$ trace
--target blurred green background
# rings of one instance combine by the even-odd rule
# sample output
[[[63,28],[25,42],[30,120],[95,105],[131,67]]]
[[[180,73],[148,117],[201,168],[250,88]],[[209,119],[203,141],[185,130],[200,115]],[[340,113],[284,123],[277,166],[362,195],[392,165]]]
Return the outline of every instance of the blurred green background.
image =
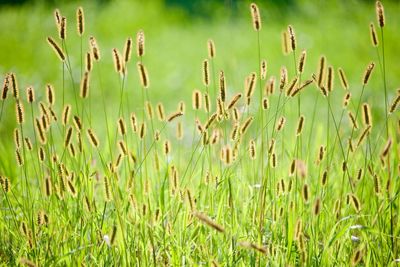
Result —
[[[58,37],[53,15],[54,8],[58,8],[68,20],[68,33],[67,40],[68,50],[74,70],[74,79],[78,85],[80,77],[80,40],[76,33],[75,9],[81,5],[85,10],[86,27],[83,44],[83,52],[88,50],[88,39],[91,34],[96,37],[102,53],[101,74],[92,80],[91,96],[94,110],[102,108],[98,89],[100,76],[109,101],[117,101],[119,89],[118,75],[114,72],[111,50],[115,47],[122,51],[126,38],[130,36],[134,39],[138,30],[143,29],[146,36],[146,54],[144,60],[150,75],[150,97],[154,103],[163,101],[167,110],[172,111],[180,100],[185,100],[190,107],[191,91],[195,88],[203,89],[201,71],[202,62],[207,56],[206,42],[210,37],[215,41],[217,53],[214,69],[225,71],[230,95],[243,89],[244,79],[251,72],[257,70],[257,36],[252,27],[249,9],[250,1],[186,1],[182,0],[148,1],[103,1],[78,2],[66,1],[9,1],[0,5],[0,77],[11,70],[16,73],[21,91],[31,84],[35,87],[38,97],[43,97],[45,84],[51,82],[59,92],[62,83],[61,64],[46,42],[46,36]],[[261,56],[268,61],[268,76],[279,77],[279,68],[285,64],[293,76],[293,57],[282,55],[281,34],[289,24],[293,25],[297,36],[299,50],[307,50],[308,55],[305,70],[306,78],[316,71],[319,58],[323,53],[335,68],[343,67],[351,84],[351,90],[358,91],[361,86],[361,78],[367,64],[372,60],[377,62],[377,52],[371,45],[369,33],[369,22],[375,22],[375,1],[313,1],[275,0],[271,1],[255,1],[259,4],[263,26],[261,34]],[[398,64],[400,21],[400,2],[383,1],[386,13],[385,45],[389,99],[393,98],[400,83],[400,69]],[[130,63],[127,90],[133,99],[131,110],[140,109],[139,84],[135,63],[137,59],[133,57]],[[14,127],[13,105],[6,103],[5,113],[0,126],[0,136],[10,133]],[[383,97],[383,89],[378,67],[366,92],[366,98]],[[303,102],[306,110],[315,98],[305,94]],[[382,108],[383,100],[372,104],[372,108]],[[335,86],[340,89],[338,78]],[[341,96],[336,101],[341,103]]]

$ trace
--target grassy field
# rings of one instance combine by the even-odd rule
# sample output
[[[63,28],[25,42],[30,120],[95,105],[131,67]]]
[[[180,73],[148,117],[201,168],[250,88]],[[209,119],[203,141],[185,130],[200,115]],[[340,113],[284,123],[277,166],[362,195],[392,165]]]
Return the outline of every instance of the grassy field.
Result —
[[[400,260],[399,194],[400,156],[400,78],[398,33],[400,29],[400,4],[389,2],[366,2],[355,1],[335,2],[299,1],[284,5],[229,1],[224,4],[201,5],[190,12],[179,5],[167,5],[161,1],[116,1],[101,4],[93,2],[82,4],[84,22],[79,29],[78,2],[54,6],[35,4],[0,8],[0,76],[2,83],[0,106],[0,195],[1,211],[0,263],[5,266],[101,265],[178,266],[329,266],[333,265],[396,266]],[[371,37],[371,26],[375,31],[376,44]]]

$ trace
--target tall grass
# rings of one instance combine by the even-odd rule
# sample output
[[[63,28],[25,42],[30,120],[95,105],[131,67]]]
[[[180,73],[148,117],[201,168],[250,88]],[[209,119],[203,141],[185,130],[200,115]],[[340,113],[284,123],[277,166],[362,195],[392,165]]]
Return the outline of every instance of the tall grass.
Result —
[[[308,78],[305,70],[316,69],[306,57],[306,51],[296,55],[303,43],[297,41],[292,24],[284,31],[283,46],[285,54],[292,53],[293,59],[287,66],[284,58],[278,78],[268,72],[267,60],[262,59],[263,46],[259,37],[268,32],[261,25],[262,12],[254,2],[249,7],[256,36],[253,58],[256,62],[243,82],[243,91],[232,85],[236,74],[223,70],[216,58],[216,44],[210,39],[207,44],[209,58],[198,62],[201,83],[192,93],[192,108],[186,108],[184,91],[172,98],[174,109],[165,101],[154,103],[151,96],[153,81],[158,79],[146,64],[148,57],[158,57],[146,50],[144,31],[138,30],[135,45],[132,37],[127,37],[122,54],[117,47],[104,52],[94,36],[88,36],[82,8],[77,8],[76,33],[68,32],[67,19],[57,9],[55,13],[56,31],[46,40],[61,64],[62,85],[47,83],[46,94],[35,95],[36,88],[28,86],[25,98],[20,92],[18,81],[23,74],[10,72],[5,74],[1,95],[0,124],[5,116],[15,116],[15,129],[12,136],[4,136],[0,144],[14,143],[14,149],[2,152],[0,168],[1,195],[0,254],[2,264],[35,266],[46,265],[241,265],[389,265],[399,261],[398,212],[400,185],[398,179],[400,171],[398,138],[400,134],[398,114],[400,91],[389,102],[390,89],[387,85],[383,36],[384,16],[383,5],[378,1],[376,7],[382,50],[376,50],[382,78],[382,98],[366,98],[370,78],[379,75],[374,69],[376,59],[364,59],[371,61],[355,83],[348,81],[343,69],[322,56],[318,63],[317,72]],[[77,34],[80,40],[79,51],[68,51],[68,35]],[[116,76],[114,88],[104,88],[101,78],[109,72]],[[102,68],[104,58],[113,58],[115,71]],[[378,47],[378,38],[372,23],[370,27],[373,46]],[[112,90],[119,102],[114,102],[106,97],[105,90]],[[344,91],[334,83],[335,69]],[[94,109],[91,102],[99,102],[102,111]],[[323,101],[324,110],[317,110],[317,101]],[[101,99],[93,96],[94,90],[101,90]],[[313,114],[307,114],[308,105],[313,107]],[[104,121],[100,123],[93,118],[104,116]],[[76,52],[78,59],[77,63],[72,60]]]

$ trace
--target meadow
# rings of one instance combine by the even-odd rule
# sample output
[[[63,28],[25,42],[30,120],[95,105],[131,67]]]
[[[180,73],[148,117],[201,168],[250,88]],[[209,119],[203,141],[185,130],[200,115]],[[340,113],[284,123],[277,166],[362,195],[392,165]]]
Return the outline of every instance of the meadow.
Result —
[[[400,79],[398,34],[400,30],[399,3],[371,1],[320,2],[300,0],[284,4],[234,1],[201,5],[193,11],[161,1],[132,1],[64,3],[57,7],[40,3],[0,7],[0,63],[0,214],[0,262],[2,266],[88,266],[101,265],[162,266],[395,266],[400,262],[399,194],[400,190]]]

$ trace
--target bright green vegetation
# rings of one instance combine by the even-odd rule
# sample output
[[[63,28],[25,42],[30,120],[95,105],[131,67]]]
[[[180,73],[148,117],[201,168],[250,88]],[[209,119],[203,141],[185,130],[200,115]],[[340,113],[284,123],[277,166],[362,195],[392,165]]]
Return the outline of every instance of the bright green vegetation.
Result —
[[[160,2],[136,3],[122,1],[100,6],[92,4],[84,5],[85,31],[81,38],[77,32],[74,4],[60,6],[61,15],[67,18],[67,37],[61,40],[52,13],[55,8],[38,5],[0,9],[0,33],[2,94],[8,89],[7,98],[1,99],[0,132],[0,230],[0,260],[3,265],[121,265],[224,266],[341,265],[390,266],[400,259],[400,227],[398,215],[400,186],[399,105],[400,69],[397,62],[400,5],[385,3],[386,24],[382,29],[376,19],[375,5],[358,2],[311,4],[303,0],[292,6],[259,6],[263,27],[259,32],[253,28],[249,3],[212,7],[207,16],[188,14],[177,7],[166,7]],[[296,39],[296,49],[285,54],[282,50],[282,33],[286,32],[290,46],[289,23],[293,28]],[[145,55],[138,55],[136,37],[142,28],[145,38]],[[50,36],[60,47],[66,60],[61,60],[45,40]],[[375,48],[371,43],[369,23],[374,22],[379,44]],[[125,62],[125,43],[129,35],[133,39],[131,57]],[[101,59],[94,60],[96,47],[88,41],[90,36],[96,37]],[[211,58],[206,44],[209,39],[214,40],[216,55]],[[30,103],[26,93],[30,85],[35,92],[35,101]],[[307,53],[303,70],[298,70],[303,50]],[[204,59],[208,64],[209,82],[204,81]],[[89,71],[85,60],[87,51],[92,59]],[[87,94],[83,93],[85,76],[89,77]],[[266,75],[260,66],[263,59],[267,62]],[[282,81],[282,67],[287,69],[287,78]],[[114,47],[119,54],[119,64],[115,63]],[[323,68],[319,64],[322,54],[326,60]],[[142,79],[141,65],[149,76]],[[347,78],[344,83],[339,70],[343,70]],[[230,101],[240,94],[241,98],[235,104]],[[209,97],[210,109],[206,108],[206,93]],[[65,115],[66,105],[70,105],[69,117]],[[342,100],[350,93],[346,106]]]

